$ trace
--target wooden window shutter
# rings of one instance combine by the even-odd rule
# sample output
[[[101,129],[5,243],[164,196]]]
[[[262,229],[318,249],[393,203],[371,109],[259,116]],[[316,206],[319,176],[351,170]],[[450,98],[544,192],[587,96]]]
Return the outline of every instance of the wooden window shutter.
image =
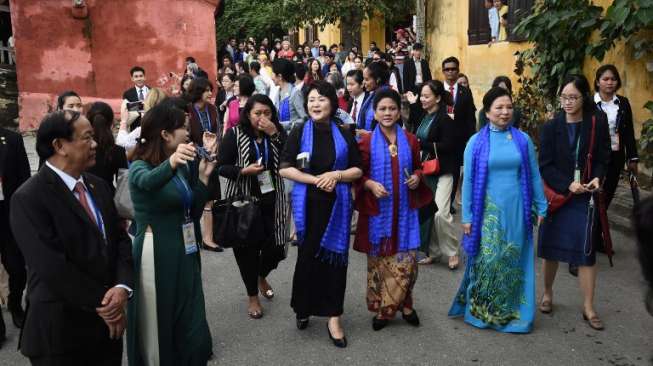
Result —
[[[485,7],[485,0],[469,0],[469,14],[468,41],[469,45],[486,44],[490,41],[490,29],[488,15],[488,11]]]
[[[508,35],[508,40],[514,42],[525,41],[525,38],[519,36],[513,33],[513,29],[518,25],[521,20],[527,16],[532,12],[532,8],[534,4],[534,0],[511,0],[507,2],[509,7],[508,16],[508,25],[507,29]]]

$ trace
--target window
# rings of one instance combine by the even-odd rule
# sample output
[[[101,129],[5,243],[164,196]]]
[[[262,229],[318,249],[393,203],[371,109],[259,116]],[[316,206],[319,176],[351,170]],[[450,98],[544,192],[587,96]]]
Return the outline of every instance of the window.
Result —
[[[469,17],[468,40],[469,45],[486,44],[490,41],[490,27],[488,15],[488,8],[491,4],[491,0],[469,0]],[[503,2],[508,5],[508,24],[507,28],[508,36],[508,41],[522,41],[525,40],[513,34],[512,31],[523,17],[529,14],[533,6],[534,0],[504,0]]]

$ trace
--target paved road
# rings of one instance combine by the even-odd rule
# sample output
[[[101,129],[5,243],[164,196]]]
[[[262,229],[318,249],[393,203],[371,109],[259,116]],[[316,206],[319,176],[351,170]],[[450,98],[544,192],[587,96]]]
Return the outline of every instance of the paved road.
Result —
[[[300,332],[294,326],[294,314],[289,306],[292,277],[297,249],[291,248],[289,256],[269,278],[277,294],[272,301],[262,300],[266,315],[260,320],[250,320],[246,314],[246,294],[232,252],[203,254],[204,285],[208,320],[212,331],[215,357],[211,365],[399,365],[649,365],[653,364],[653,318],[645,312],[642,302],[644,285],[636,258],[636,248],[632,237],[614,229],[613,233],[616,248],[615,267],[610,268],[604,255],[598,257],[599,273],[596,303],[598,311],[607,326],[604,332],[593,331],[582,322],[580,313],[581,299],[576,279],[561,270],[555,286],[555,313],[551,316],[538,314],[533,333],[525,335],[512,335],[477,329],[467,325],[459,319],[449,319],[446,315],[462,275],[462,271],[451,272],[443,265],[421,266],[415,290],[415,306],[421,318],[422,326],[414,329],[399,318],[379,333],[371,330],[371,314],[366,310],[364,299],[366,276],[365,257],[359,253],[351,252],[345,308],[344,323],[350,346],[343,350],[334,348],[326,336],[325,319],[313,318],[307,330]],[[10,325],[8,332],[9,340],[0,351],[0,365],[28,365],[27,361],[16,350],[18,331]],[[542,282],[538,270],[538,289]]]

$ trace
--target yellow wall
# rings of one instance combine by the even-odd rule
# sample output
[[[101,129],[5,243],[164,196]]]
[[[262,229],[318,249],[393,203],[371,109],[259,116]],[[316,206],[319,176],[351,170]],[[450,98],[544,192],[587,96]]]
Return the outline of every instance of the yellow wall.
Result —
[[[365,56],[369,50],[370,41],[375,41],[378,47],[382,49],[385,45],[385,22],[382,15],[378,15],[370,20],[364,20],[361,24],[361,51]],[[337,44],[341,43],[341,32],[339,23],[335,23],[326,26],[324,30],[318,30],[318,38],[322,44],[328,47],[333,44]],[[302,44],[306,42],[305,32],[304,29],[299,29],[299,43]]]
[[[503,42],[491,45],[475,45],[469,46],[467,38],[469,2],[457,0],[427,0],[426,46],[430,64],[434,77],[442,80],[441,61],[448,56],[456,56],[461,62],[461,72],[468,75],[477,108],[481,107],[482,96],[491,86],[492,81],[496,76],[505,75],[512,79],[514,87],[518,87],[517,78],[514,72],[515,52],[529,47],[529,43],[517,43]],[[647,100],[653,99],[653,74],[646,71],[644,61],[633,61],[629,51],[624,51],[624,45],[620,44],[607,55],[602,63],[614,63],[620,72],[623,86],[619,93],[629,98],[633,107],[637,136],[643,121],[649,118],[649,114],[643,107]],[[600,63],[590,58],[585,62],[585,73],[592,84],[594,78],[594,72]],[[610,4],[611,0],[595,0],[596,4],[605,8]]]

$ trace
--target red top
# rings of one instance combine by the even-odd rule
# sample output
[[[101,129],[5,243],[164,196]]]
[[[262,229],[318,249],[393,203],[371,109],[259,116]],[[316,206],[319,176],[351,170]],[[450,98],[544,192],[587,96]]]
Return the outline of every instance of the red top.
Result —
[[[355,207],[359,215],[354,246],[355,250],[369,254],[372,246],[369,242],[369,216],[378,215],[379,211],[378,201],[374,195],[364,187],[365,182],[370,179],[370,148],[372,133],[363,135],[359,143],[359,148],[361,156],[363,175],[359,180],[354,183],[355,195]],[[433,200],[433,192],[425,185],[421,170],[420,153],[420,146],[418,140],[413,134],[406,132],[412,155],[412,164],[415,169],[413,173],[421,177],[419,186],[414,190],[409,190],[409,206],[415,210],[428,204]],[[397,241],[398,219],[399,190],[393,190],[393,201],[392,238],[388,247],[381,247],[380,256],[391,256],[397,253],[398,245]],[[393,186],[398,187],[405,179],[404,174],[399,172],[398,156],[391,158]]]

